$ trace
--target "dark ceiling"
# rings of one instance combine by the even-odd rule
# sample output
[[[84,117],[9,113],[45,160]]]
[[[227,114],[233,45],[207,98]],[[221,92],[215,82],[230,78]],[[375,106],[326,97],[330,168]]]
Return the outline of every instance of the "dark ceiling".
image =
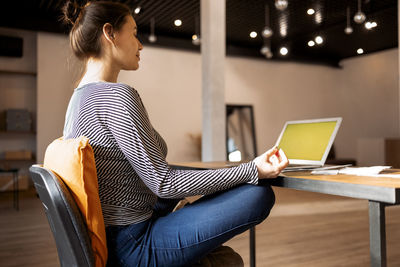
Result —
[[[286,10],[282,11],[275,9],[274,0],[226,0],[226,9],[227,55],[254,57],[267,60],[278,60],[304,62],[339,66],[340,60],[350,57],[357,56],[357,49],[362,48],[365,54],[398,46],[397,28],[397,0],[361,0],[361,10],[366,14],[367,20],[377,22],[377,27],[367,30],[363,24],[355,24],[353,17],[357,11],[357,0],[288,0],[289,4]],[[139,30],[139,36],[144,44],[158,46],[185,49],[199,50],[199,46],[192,45],[192,36],[196,31],[196,20],[199,16],[200,8],[200,0],[119,0],[134,9],[140,5],[141,9],[139,14],[135,15]],[[59,22],[61,8],[65,1],[59,0],[9,0],[4,2],[0,12],[0,26],[42,31],[67,33],[68,29]],[[265,7],[267,3],[270,11],[270,25],[274,33],[269,40],[273,55],[272,59],[266,59],[260,54],[260,49],[263,45],[262,30],[265,25]],[[155,33],[157,37],[157,43],[150,44],[148,40],[151,18],[155,18]],[[346,7],[350,8],[351,25],[354,33],[348,35],[343,32],[346,26]],[[313,40],[318,35],[322,36],[324,40],[323,44],[312,47],[307,46],[308,40]],[[282,46],[288,47],[289,53],[285,56],[280,55],[279,50]],[[182,19],[182,26],[178,27],[174,26],[174,19]],[[252,40],[249,35],[251,31],[257,32],[258,36]],[[308,8],[312,8],[316,11],[314,15],[307,15]],[[281,33],[286,29],[286,35]]]

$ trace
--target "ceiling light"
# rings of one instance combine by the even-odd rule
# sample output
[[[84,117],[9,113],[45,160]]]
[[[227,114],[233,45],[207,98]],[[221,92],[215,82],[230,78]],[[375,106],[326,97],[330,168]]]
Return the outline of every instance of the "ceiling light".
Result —
[[[350,34],[353,32],[353,28],[351,26],[347,26],[344,30],[345,33],[349,35]]]
[[[281,36],[282,37],[286,37],[288,32],[288,13],[286,12],[284,12],[279,15],[279,32]]]
[[[192,37],[192,43],[195,45],[200,45],[200,37],[198,35],[194,34]]]
[[[141,7],[139,6],[135,8],[134,12],[135,14],[139,14],[141,10]]]
[[[269,46],[265,45],[261,48],[260,53],[262,54],[267,58],[269,59],[272,58],[273,55]]]
[[[361,0],[358,0],[358,10],[354,17],[354,21],[359,24],[363,23],[364,22],[366,18],[365,14],[361,11]]]
[[[357,50],[357,54],[363,54],[364,52],[365,51],[361,48],[360,48],[358,49]]]
[[[323,39],[321,36],[317,36],[316,38],[315,36],[315,42],[318,44],[322,44],[324,40]]]
[[[201,44],[200,33],[200,20],[198,15],[196,15],[195,18],[195,33],[192,37],[192,44],[198,46]]]
[[[347,21],[347,25],[345,29],[344,30],[345,33],[349,35],[350,34],[353,32],[353,28],[351,27],[350,20],[350,7],[347,7],[347,15],[346,13]]]
[[[176,19],[174,22],[175,26],[177,26],[178,27],[182,25],[182,21],[180,19]]]
[[[250,37],[252,38],[256,38],[257,36],[257,32],[253,31],[251,32],[250,33]]]
[[[365,21],[366,17],[364,13],[362,12],[357,12],[354,17],[354,21],[359,24],[363,23]]]
[[[282,11],[286,9],[288,5],[288,0],[275,0],[275,6],[278,10]]]
[[[270,25],[270,19],[269,10],[269,6],[267,5],[265,5],[265,27],[263,29],[261,33],[263,38],[268,38],[272,36],[273,34],[273,32],[269,25]]]
[[[317,24],[321,24],[323,19],[322,16],[322,14],[320,10],[316,12],[315,17],[315,21]]]
[[[309,15],[313,15],[315,12],[315,10],[311,8],[307,10],[307,14]]]
[[[288,49],[285,47],[281,47],[280,50],[280,54],[284,56],[288,54]]]
[[[308,43],[309,48],[310,47],[313,47],[315,44],[316,43],[312,40],[311,39]]]
[[[272,30],[269,26],[265,26],[262,32],[262,36],[265,38],[268,38],[272,36],[273,35],[273,31]]]
[[[364,24],[365,28],[369,30],[376,27],[377,25],[377,23],[375,22],[371,22],[369,21]]]
[[[153,18],[151,18],[150,25],[150,29],[149,42],[151,43],[155,43],[157,41],[157,37],[155,35],[155,19]]]

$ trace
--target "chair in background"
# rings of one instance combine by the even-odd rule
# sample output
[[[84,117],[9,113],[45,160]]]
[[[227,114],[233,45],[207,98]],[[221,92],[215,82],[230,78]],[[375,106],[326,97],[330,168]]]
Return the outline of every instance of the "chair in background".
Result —
[[[62,267],[67,267],[75,266],[84,267],[95,266],[95,259],[86,225],[76,204],[69,190],[61,179],[50,170],[34,164],[29,170],[35,187],[44,207],[47,218],[55,240],[60,263]]]

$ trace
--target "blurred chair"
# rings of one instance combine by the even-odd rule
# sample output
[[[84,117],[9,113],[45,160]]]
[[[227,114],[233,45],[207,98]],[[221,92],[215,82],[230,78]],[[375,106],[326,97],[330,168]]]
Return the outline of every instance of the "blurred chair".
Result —
[[[69,190],[61,179],[50,170],[37,165],[32,165],[29,170],[37,192],[45,210],[46,215],[55,240],[60,263],[62,267],[68,267],[75,266],[84,267],[95,266],[95,259],[86,225],[76,204]]]

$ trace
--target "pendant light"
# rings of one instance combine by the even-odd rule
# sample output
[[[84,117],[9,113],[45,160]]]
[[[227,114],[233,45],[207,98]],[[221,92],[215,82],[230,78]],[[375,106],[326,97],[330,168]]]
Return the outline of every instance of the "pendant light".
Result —
[[[200,45],[201,41],[200,36],[200,27],[199,16],[196,16],[195,21],[195,33],[192,37],[192,44],[197,46]]]
[[[264,55],[267,59],[269,59],[273,57],[273,54],[270,48],[267,44],[264,44],[260,51],[260,53]]]
[[[155,20],[153,16],[150,21],[150,33],[149,38],[148,38],[150,43],[155,43],[157,40],[157,36],[156,38],[154,31],[155,33]]]
[[[265,5],[265,26],[263,30],[262,31],[262,37],[264,38],[268,38],[272,36],[273,34],[273,32],[270,26],[270,21],[269,6],[267,5]]]
[[[288,0],[275,0],[275,6],[278,10],[282,11],[286,9],[288,6]]]
[[[271,39],[263,38],[263,45],[260,50],[260,53],[268,59],[269,59],[273,57],[273,54],[271,50]]]
[[[354,21],[358,24],[360,24],[364,22],[366,18],[366,16],[361,10],[361,0],[358,0],[358,10],[354,17]]]
[[[349,35],[353,32],[353,28],[351,27],[350,20],[350,7],[347,7],[347,25],[345,29],[344,28],[344,32],[348,35]]]

